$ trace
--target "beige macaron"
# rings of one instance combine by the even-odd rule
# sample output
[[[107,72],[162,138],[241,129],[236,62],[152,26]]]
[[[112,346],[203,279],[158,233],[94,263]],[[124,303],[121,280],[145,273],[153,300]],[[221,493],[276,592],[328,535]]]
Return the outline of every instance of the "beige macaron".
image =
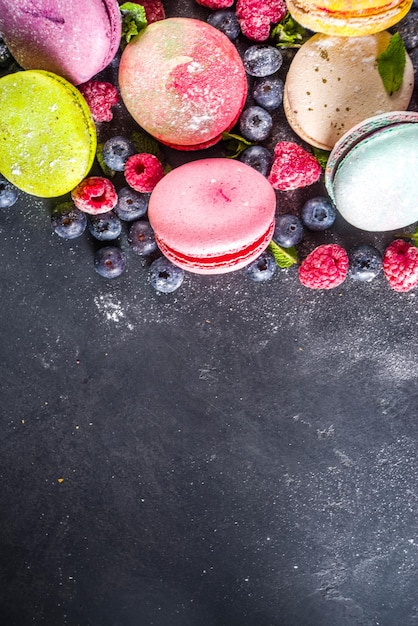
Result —
[[[340,137],[351,128],[365,119],[385,112],[407,110],[414,87],[414,72],[411,60],[407,54],[402,86],[391,95],[387,93],[377,67],[377,58],[388,46],[391,36],[390,32],[384,31],[376,34],[359,37],[338,37],[317,33],[301,46],[291,63],[286,79],[283,104],[287,119],[294,132],[311,145],[326,150],[331,150]]]

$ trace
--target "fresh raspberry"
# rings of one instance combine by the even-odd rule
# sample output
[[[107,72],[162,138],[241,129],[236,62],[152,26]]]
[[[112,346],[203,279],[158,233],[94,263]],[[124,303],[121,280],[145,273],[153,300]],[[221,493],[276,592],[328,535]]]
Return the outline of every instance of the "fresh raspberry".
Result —
[[[278,142],[274,150],[274,158],[273,163],[268,180],[275,189],[286,191],[308,186],[314,183],[320,178],[322,170],[318,161],[315,157],[300,146],[293,142]]]
[[[146,153],[132,155],[127,161],[124,172],[126,181],[130,187],[139,192],[144,193],[150,193],[156,185],[163,177],[165,173],[162,165],[156,156]]]
[[[208,8],[214,10],[216,10],[228,8],[232,6],[234,2],[234,0],[196,0],[197,4]]]
[[[119,100],[119,96],[118,91],[115,86],[108,82],[103,82],[91,80],[77,87],[84,97],[90,109],[93,118],[95,122],[107,122],[112,120],[113,116],[111,107],[117,104]]]
[[[117,193],[113,184],[109,179],[97,176],[93,176],[83,180],[72,192],[71,195],[74,203],[78,209],[90,214],[95,215],[107,212],[113,209],[116,205],[118,198]]]
[[[149,24],[161,20],[165,19],[165,11],[162,2],[159,0],[139,0],[135,3],[140,5],[144,8],[148,25]]]
[[[418,249],[412,244],[401,239],[397,239],[390,244],[386,249],[383,256],[383,270],[391,288],[398,292],[406,292],[412,289],[418,282]]]
[[[236,13],[242,32],[248,39],[256,41],[263,41],[267,40],[270,34],[271,24],[279,22],[284,18],[287,12],[286,4],[284,0],[237,0]]]
[[[330,289],[336,287],[342,283],[346,278],[349,266],[349,260],[346,251],[338,245],[334,244],[323,244],[314,249],[303,261],[299,268],[299,277],[300,281],[303,285],[312,289]]]

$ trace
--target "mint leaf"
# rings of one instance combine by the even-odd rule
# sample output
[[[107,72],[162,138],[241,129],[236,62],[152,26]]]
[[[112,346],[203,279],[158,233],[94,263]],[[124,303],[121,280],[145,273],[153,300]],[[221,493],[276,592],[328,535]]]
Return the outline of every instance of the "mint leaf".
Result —
[[[297,22],[293,18],[288,12],[283,20],[276,25],[272,30],[271,37],[277,47],[288,48],[299,48],[310,36],[307,30]]]
[[[403,80],[406,61],[406,52],[404,43],[399,33],[395,33],[390,39],[388,46],[377,58],[377,67],[387,93],[391,95],[401,87]]]
[[[298,263],[298,254],[295,246],[288,248],[284,248],[280,246],[273,241],[269,243],[268,249],[274,257],[278,266],[283,269],[288,268],[297,263]]]
[[[236,158],[246,149],[254,144],[250,142],[244,138],[238,135],[226,132],[222,132],[222,140],[227,142],[226,146],[227,150],[233,153],[232,155],[228,155],[228,158]]]
[[[407,239],[411,239],[412,240],[415,247],[418,247],[418,229],[413,233],[406,233],[398,235],[401,238]]]
[[[123,46],[129,43],[131,39],[147,26],[147,21],[144,7],[133,2],[126,2],[119,7],[122,18],[122,29],[121,44]]]
[[[327,164],[330,153],[330,152],[319,148],[313,147],[312,146],[312,150],[315,157],[319,163],[322,169],[325,169]]]

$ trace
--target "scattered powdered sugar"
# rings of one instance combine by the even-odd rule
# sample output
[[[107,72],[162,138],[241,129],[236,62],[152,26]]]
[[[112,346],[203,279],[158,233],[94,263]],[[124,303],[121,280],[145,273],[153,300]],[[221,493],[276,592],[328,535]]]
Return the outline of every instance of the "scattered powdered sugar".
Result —
[[[122,321],[126,316],[121,301],[116,298],[111,293],[98,295],[94,298],[94,302],[99,311],[103,314],[106,320],[111,321],[118,323]]]

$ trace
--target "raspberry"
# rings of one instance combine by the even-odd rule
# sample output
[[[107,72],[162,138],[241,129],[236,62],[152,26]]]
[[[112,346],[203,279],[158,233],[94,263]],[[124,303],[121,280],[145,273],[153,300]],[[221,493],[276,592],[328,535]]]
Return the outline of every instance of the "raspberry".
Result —
[[[318,161],[315,157],[300,146],[293,142],[278,142],[274,150],[274,158],[273,163],[268,180],[275,189],[286,191],[308,186],[316,182],[321,176],[321,167]]]
[[[78,209],[87,213],[94,215],[107,212],[113,209],[117,202],[118,197],[114,186],[112,182],[104,177],[93,176],[83,180],[72,192],[71,195],[74,203]]]
[[[242,32],[248,39],[256,41],[265,41],[269,38],[271,24],[279,22],[284,18],[287,12],[286,4],[284,0],[237,0],[236,13]]]
[[[303,285],[312,289],[330,289],[336,287],[342,283],[346,278],[349,266],[349,260],[346,251],[338,245],[334,244],[323,244],[314,249],[304,260],[299,267],[299,277],[300,281]]]
[[[91,80],[77,87],[84,97],[90,109],[93,118],[95,122],[107,122],[112,120],[113,116],[111,107],[117,104],[119,100],[119,95],[115,86],[108,82],[103,82]]]
[[[232,6],[234,2],[234,0],[196,0],[197,4],[201,5],[213,10],[216,10],[228,8]]]
[[[401,239],[397,239],[390,244],[386,249],[383,256],[383,270],[391,288],[398,292],[406,292],[412,289],[418,282],[418,249],[412,244]]]
[[[156,185],[164,176],[164,170],[162,165],[156,156],[146,153],[132,155],[127,161],[124,172],[126,181],[131,188],[142,193],[148,193],[152,191]]]
[[[144,8],[148,25],[149,24],[161,20],[165,19],[165,13],[163,5],[160,0],[141,0],[135,3],[140,5]]]

